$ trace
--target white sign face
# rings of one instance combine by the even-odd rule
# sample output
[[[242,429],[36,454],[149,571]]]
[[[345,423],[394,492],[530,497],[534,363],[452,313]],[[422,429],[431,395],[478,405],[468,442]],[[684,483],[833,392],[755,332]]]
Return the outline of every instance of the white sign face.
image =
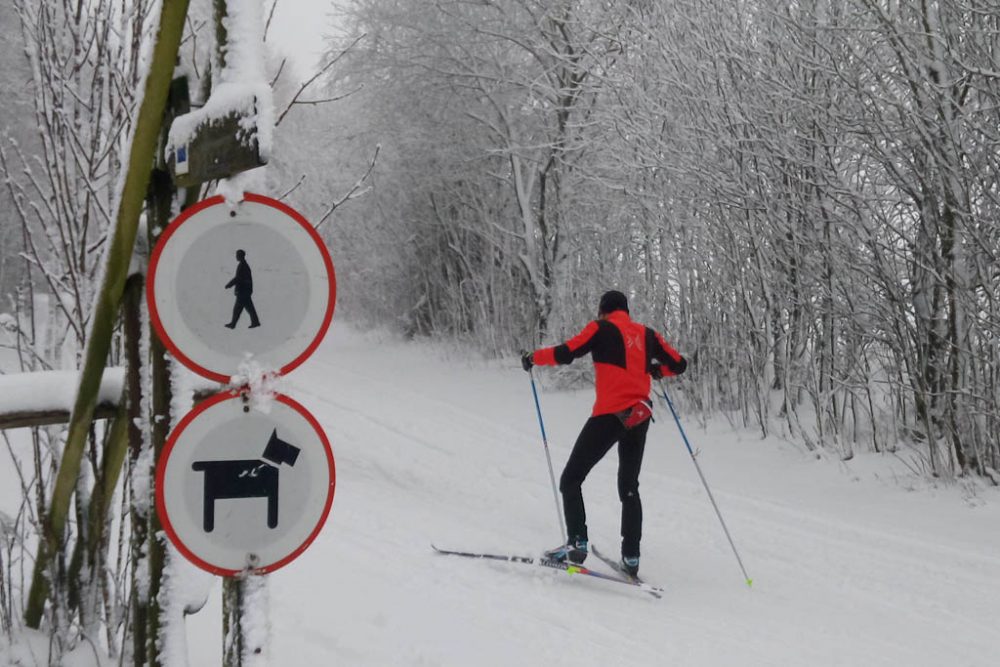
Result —
[[[252,409],[237,393],[227,392],[206,400],[188,413],[171,434],[156,469],[156,503],[158,515],[167,535],[182,554],[202,569],[224,576],[234,576],[248,569],[260,575],[280,568],[302,553],[319,533],[332,507],[335,484],[335,469],[332,450],[319,424],[302,406],[286,396],[277,395],[266,414]]]
[[[262,368],[284,373],[301,364],[317,347],[332,320],[336,294],[334,268],[325,244],[307,221],[294,210],[268,197],[246,193],[244,200],[231,209],[219,195],[186,209],[163,233],[151,256],[147,294],[153,325],[164,344],[182,363],[201,375],[226,383],[249,355]]]

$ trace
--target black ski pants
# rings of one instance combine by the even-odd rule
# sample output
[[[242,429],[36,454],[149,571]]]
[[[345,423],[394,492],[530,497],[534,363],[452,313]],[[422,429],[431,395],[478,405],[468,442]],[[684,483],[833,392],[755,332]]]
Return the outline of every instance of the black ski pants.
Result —
[[[618,493],[622,504],[621,525],[621,551],[624,556],[639,557],[642,523],[642,508],[638,489],[640,472],[649,420],[630,429],[626,429],[619,418],[613,414],[593,416],[586,422],[578,437],[560,480],[560,489],[563,499],[565,517],[570,540],[579,538],[588,539],[585,508],[582,493],[582,484],[593,467],[601,460],[614,444],[618,442]]]

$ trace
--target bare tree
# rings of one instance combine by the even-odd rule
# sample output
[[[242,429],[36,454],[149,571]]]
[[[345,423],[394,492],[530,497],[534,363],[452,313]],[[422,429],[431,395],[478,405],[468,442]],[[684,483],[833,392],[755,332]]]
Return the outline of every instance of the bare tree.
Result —
[[[152,3],[102,0],[95,2],[15,1],[12,6],[29,77],[21,86],[30,93],[30,118],[35,133],[29,142],[8,135],[0,146],[0,158],[12,219],[16,221],[21,269],[13,304],[16,315],[13,323],[22,370],[76,367],[85,345],[107,231],[115,213],[117,189],[140,76],[140,50]],[[108,472],[101,467],[105,434],[99,426],[91,429],[86,468],[76,485],[77,513],[72,529],[77,554],[91,553],[89,560],[73,561],[69,552],[60,559],[60,570],[52,583],[55,603],[50,608],[50,628],[58,653],[84,637],[96,642],[102,629],[113,652],[120,643],[121,611],[126,604],[117,585],[126,562],[107,549],[112,539],[103,525],[87,524],[92,493],[103,486]],[[34,461],[21,461],[33,474],[25,476],[25,498],[32,501],[29,515],[32,531],[39,531],[64,434],[55,427],[33,430]],[[16,591],[19,604],[26,590]]]
[[[932,474],[995,473],[998,455],[996,383],[997,231],[989,222],[996,211],[996,128],[995,7],[977,0],[949,3],[812,0],[787,6],[702,0],[683,3],[535,3],[525,0],[433,4],[418,10],[378,0],[348,2],[351,29],[370,37],[349,68],[350,83],[363,88],[344,131],[346,145],[382,142],[384,155],[367,208],[342,218],[333,232],[372,259],[352,262],[347,274],[365,286],[357,300],[366,312],[416,332],[471,336],[493,350],[504,350],[580,318],[601,288],[624,287],[699,353],[699,364],[685,381],[696,406],[738,413],[765,434],[775,429],[849,459],[859,444],[881,451],[914,446]]]

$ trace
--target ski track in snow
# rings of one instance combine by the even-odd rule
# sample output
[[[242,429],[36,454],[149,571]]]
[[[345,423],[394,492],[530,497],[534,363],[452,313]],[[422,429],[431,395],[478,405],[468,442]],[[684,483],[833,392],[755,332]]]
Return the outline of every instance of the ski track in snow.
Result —
[[[446,347],[369,338],[341,324],[310,361],[288,378],[285,391],[313,411],[330,436],[337,463],[338,481],[333,511],[324,532],[303,556],[271,577],[272,664],[433,665],[573,664],[578,665],[996,665],[1000,659],[1000,569],[997,494],[976,508],[963,503],[956,488],[923,495],[875,480],[854,481],[843,472],[767,442],[737,438],[722,427],[688,431],[700,445],[699,458],[755,585],[749,591],[668,413],[661,411],[650,434],[642,479],[645,522],[642,575],[667,591],[662,601],[630,589],[520,565],[468,560],[433,554],[429,546],[533,555],[559,541],[557,518],[528,381],[520,369],[459,357]],[[557,478],[593,399],[589,391],[561,392],[542,390],[541,401]],[[616,553],[619,507],[615,486],[616,455],[612,451],[584,485],[592,540]],[[908,526],[906,508],[912,499],[915,514],[929,510]],[[944,527],[967,521],[958,541]]]

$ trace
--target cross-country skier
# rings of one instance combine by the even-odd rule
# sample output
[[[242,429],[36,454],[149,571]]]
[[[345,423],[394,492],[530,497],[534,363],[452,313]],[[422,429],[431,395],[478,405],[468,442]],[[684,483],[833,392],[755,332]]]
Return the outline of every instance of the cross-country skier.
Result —
[[[590,352],[595,368],[596,399],[591,416],[581,430],[560,480],[568,537],[566,544],[545,552],[547,557],[564,562],[583,563],[588,553],[588,538],[582,484],[589,472],[617,441],[619,458],[618,491],[622,505],[621,528],[621,565],[623,570],[633,576],[638,574],[642,518],[638,480],[651,413],[650,377],[659,378],[684,373],[687,361],[655,331],[630,319],[627,299],[620,291],[608,291],[600,298],[598,319],[587,324],[579,334],[557,346],[522,353],[522,365],[527,372],[535,365],[563,365]]]

